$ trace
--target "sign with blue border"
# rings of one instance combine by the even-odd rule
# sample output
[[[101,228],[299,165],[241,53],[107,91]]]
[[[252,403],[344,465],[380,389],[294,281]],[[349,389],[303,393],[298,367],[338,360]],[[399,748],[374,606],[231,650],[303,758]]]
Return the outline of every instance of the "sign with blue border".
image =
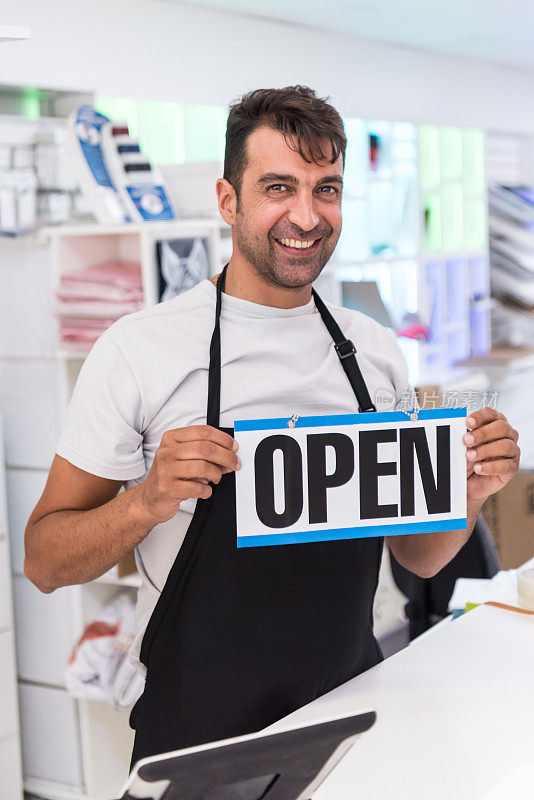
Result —
[[[236,474],[237,546],[241,548],[466,529],[467,524],[466,473],[465,447],[462,438],[466,430],[466,408],[421,410],[416,421],[401,412],[391,412],[309,416],[266,419],[234,421],[234,436],[238,442],[242,467]]]

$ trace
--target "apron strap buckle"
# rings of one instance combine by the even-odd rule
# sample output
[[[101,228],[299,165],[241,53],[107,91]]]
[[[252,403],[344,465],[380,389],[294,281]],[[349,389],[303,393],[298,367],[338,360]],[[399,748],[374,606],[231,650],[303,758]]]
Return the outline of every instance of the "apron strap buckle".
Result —
[[[339,357],[341,361],[342,360],[349,357],[353,355],[357,352],[353,342],[350,340],[346,339],[341,341],[334,344],[334,346]]]

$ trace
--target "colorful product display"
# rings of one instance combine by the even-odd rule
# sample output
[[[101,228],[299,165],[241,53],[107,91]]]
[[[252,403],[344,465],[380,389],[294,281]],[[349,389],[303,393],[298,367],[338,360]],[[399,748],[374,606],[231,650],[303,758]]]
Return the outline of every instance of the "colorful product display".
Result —
[[[489,323],[490,294],[488,266],[484,169],[484,140],[482,132],[477,130],[423,125],[419,127],[419,151],[420,185],[423,213],[422,245],[425,256],[423,271],[423,281],[430,335],[424,363],[431,368],[444,369],[468,357],[486,353],[490,346]]]
[[[73,160],[80,185],[95,215],[100,222],[109,223],[175,219],[175,214],[164,181],[158,170],[154,169],[141,151],[139,143],[130,137],[128,127],[125,123],[114,123],[90,106],[81,106],[71,117],[71,140]]]

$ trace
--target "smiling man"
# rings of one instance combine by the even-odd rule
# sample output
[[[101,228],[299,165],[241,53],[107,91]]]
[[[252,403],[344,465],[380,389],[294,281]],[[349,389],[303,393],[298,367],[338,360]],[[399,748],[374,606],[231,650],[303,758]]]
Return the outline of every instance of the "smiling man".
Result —
[[[46,488],[27,525],[25,574],[44,592],[99,577],[134,547],[142,580],[132,658],[146,676],[145,690],[130,716],[136,733],[133,759],[260,729],[379,662],[382,657],[372,631],[372,610],[383,544],[382,537],[244,549],[236,547],[235,472],[241,466],[233,433],[234,419],[374,411],[375,394],[386,391],[400,403],[409,387],[406,366],[394,336],[364,314],[323,303],[311,288],[332,255],[341,232],[341,203],[346,140],[339,112],[309,89],[298,86],[250,92],[231,108],[227,128],[224,177],[216,183],[220,213],[232,229],[233,255],[221,274],[173,300],[120,319],[98,340],[81,371]],[[468,530],[392,537],[389,544],[401,564],[423,576],[435,575],[466,542],[484,499],[504,485],[518,469],[517,433],[500,412],[484,408],[467,420]],[[123,483],[128,491],[116,496]]]

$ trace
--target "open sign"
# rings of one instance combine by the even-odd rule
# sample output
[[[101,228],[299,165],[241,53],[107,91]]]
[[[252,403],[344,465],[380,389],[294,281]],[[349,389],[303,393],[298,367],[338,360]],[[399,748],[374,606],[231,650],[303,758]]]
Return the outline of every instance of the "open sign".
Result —
[[[288,427],[288,418],[234,421],[234,435],[238,442],[242,468],[236,474],[237,547],[245,547],[303,543],[317,541],[465,529],[467,520],[465,444],[461,441],[466,429],[466,408],[420,411],[418,421],[412,421],[400,412],[371,413],[301,417],[294,427]]]

